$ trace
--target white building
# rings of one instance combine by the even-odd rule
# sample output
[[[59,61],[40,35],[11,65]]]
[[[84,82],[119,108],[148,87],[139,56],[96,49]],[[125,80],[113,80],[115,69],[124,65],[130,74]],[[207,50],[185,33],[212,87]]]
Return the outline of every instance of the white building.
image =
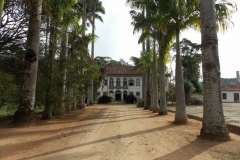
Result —
[[[221,86],[222,90],[222,102],[240,102],[239,99],[240,101],[240,85],[238,84],[234,85],[223,85]]]
[[[111,96],[114,100],[119,101],[124,100],[127,95],[131,94],[135,95],[138,99],[142,99],[142,75],[141,71],[137,71],[133,70],[133,66],[107,66],[106,69],[106,79],[104,83],[97,91],[99,96],[106,95]]]
[[[228,85],[223,85],[221,86],[222,94],[222,102],[240,102],[240,82],[239,71],[237,71],[236,74],[236,84]]]

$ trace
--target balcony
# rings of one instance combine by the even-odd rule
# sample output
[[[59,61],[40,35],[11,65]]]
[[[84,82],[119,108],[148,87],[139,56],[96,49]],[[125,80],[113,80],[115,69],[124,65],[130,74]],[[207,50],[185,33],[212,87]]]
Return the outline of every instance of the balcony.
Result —
[[[114,86],[113,85],[109,85],[109,89],[114,89]]]
[[[121,89],[121,88],[120,84],[119,86],[116,86],[116,89]]]
[[[128,86],[126,85],[122,87],[124,88],[122,89],[128,89]]]

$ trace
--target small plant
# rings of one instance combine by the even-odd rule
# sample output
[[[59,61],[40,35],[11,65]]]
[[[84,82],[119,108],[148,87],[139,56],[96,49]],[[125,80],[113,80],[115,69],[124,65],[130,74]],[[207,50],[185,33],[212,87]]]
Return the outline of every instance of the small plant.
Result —
[[[137,99],[134,95],[127,95],[125,99],[125,103],[127,103],[131,104],[136,103]]]
[[[203,96],[199,94],[195,94],[191,95],[191,100],[194,105],[199,105],[203,104]]]
[[[112,101],[112,97],[106,96],[108,95],[102,95],[104,96],[99,97],[98,102],[99,104],[110,103]]]
[[[138,107],[144,107],[144,101],[145,100],[141,99],[139,101],[138,99],[137,106]]]

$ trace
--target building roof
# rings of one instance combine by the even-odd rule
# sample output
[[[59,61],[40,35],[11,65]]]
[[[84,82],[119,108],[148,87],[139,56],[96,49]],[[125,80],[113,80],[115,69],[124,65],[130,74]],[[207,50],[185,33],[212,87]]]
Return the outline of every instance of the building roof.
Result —
[[[240,91],[240,85],[239,84],[229,85],[228,85],[225,84],[221,86],[222,91]]]
[[[139,70],[134,70],[134,67],[132,66],[107,66],[106,69],[106,74],[109,75],[140,75],[143,73]]]

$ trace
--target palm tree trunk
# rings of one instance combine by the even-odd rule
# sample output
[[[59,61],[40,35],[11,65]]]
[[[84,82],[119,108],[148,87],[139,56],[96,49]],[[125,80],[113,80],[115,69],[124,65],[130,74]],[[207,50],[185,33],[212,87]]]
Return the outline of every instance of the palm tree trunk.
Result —
[[[147,85],[146,94],[146,104],[144,108],[145,109],[150,109],[151,103],[151,85],[150,78],[151,80],[150,75],[151,77],[150,72],[150,68],[147,68],[147,77],[146,81],[147,81],[146,87]],[[150,52],[150,40],[148,39],[146,43],[146,49],[149,54]],[[146,9],[146,17],[147,17],[149,13],[149,9],[147,7]]]
[[[176,93],[176,110],[175,119],[175,123],[180,124],[186,124],[187,122],[186,106],[185,99],[184,85],[183,76],[181,60],[180,49],[179,35],[179,31],[180,30],[176,29],[176,52],[177,50],[176,57],[176,64],[175,75]]]
[[[155,113],[157,113],[159,108],[158,101],[158,88],[157,73],[157,64],[156,55],[156,51],[155,47],[156,47],[155,43],[155,39],[154,37],[153,54],[153,83],[152,87],[153,85],[152,90],[153,96],[152,111]]]
[[[60,92],[61,100],[59,108],[60,113],[64,114],[64,113],[66,107],[66,111],[68,112],[72,109],[68,107],[68,105],[65,106],[65,98],[66,86],[67,70],[66,61],[68,53],[68,26],[64,27],[63,28],[63,32],[62,47],[62,51],[60,57],[61,64],[60,69],[62,81],[61,79],[61,90]]]
[[[145,110],[148,109],[146,110],[150,109],[151,103],[151,84],[150,80],[151,80],[150,68],[147,68],[147,72],[146,76],[147,74],[146,81],[146,105],[144,107]],[[147,40],[147,52],[150,52],[150,40]]]
[[[218,40],[216,30],[216,21],[214,8],[215,0],[201,0],[201,26],[202,48],[202,57],[203,79],[203,95],[204,99],[203,104],[203,117],[202,126],[200,134],[200,137],[209,139],[214,140],[228,140],[230,139],[228,130],[226,126],[224,116],[221,96],[220,81],[220,67],[218,51]]]
[[[161,52],[161,36],[162,38],[161,34],[158,40],[159,46],[159,67],[160,71],[159,69],[160,75],[159,79],[160,87],[160,98],[159,115],[166,115],[168,114],[166,98],[165,80],[165,72],[164,57],[162,53]]]
[[[53,25],[53,21],[51,21],[50,30],[50,39],[48,63],[47,65],[49,65],[47,71],[47,81],[46,96],[45,109],[44,109],[42,118],[44,119],[48,119],[51,118],[52,114],[52,99],[53,101],[52,92],[52,79],[54,60],[56,49],[56,29],[54,23]]]
[[[47,57],[48,49],[48,43],[49,29],[49,17],[46,18],[47,23],[46,26],[46,30],[45,43],[45,50],[44,52],[45,56],[44,54],[45,58]]]
[[[40,34],[41,17],[42,7],[42,0],[32,0],[29,7],[30,7],[30,17],[29,24],[27,41],[27,45],[25,61],[25,68],[23,80],[24,80],[23,85],[20,103],[18,109],[15,113],[14,116],[13,123],[17,125],[31,125],[35,123],[34,113],[35,107],[36,82],[37,78],[38,64],[38,56],[39,52]]]

